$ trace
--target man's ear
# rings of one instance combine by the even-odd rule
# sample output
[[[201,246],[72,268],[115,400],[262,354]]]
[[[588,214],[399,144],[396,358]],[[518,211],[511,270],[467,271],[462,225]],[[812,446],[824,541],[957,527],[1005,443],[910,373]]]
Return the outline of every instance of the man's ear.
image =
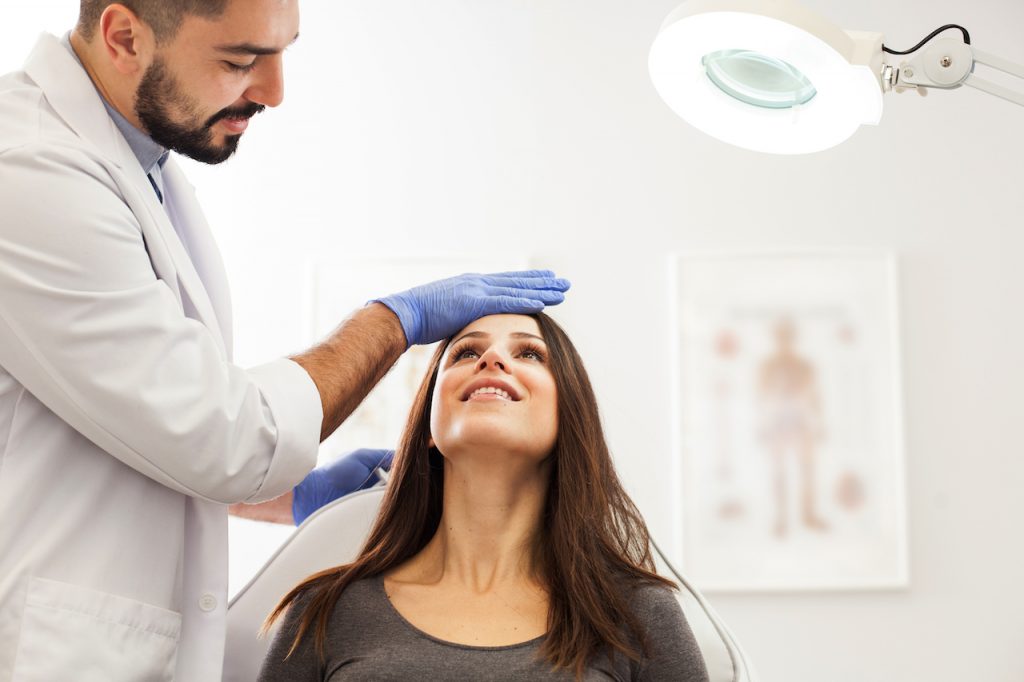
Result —
[[[108,6],[100,17],[98,37],[102,44],[104,54],[108,56],[110,62],[118,72],[127,75],[143,73],[151,62],[155,47],[155,37],[151,28],[145,23],[131,10],[123,5],[115,3]]]

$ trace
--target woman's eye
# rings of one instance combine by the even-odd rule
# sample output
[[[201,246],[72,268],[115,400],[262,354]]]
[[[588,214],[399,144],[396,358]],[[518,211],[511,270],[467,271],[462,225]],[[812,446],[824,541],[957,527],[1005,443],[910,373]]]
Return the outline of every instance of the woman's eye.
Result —
[[[520,357],[531,360],[543,362],[544,358],[542,354],[538,350],[527,349],[521,352]]]
[[[461,351],[456,354],[454,359],[457,361],[472,357],[476,357],[477,355],[475,351],[471,349],[466,349]]]

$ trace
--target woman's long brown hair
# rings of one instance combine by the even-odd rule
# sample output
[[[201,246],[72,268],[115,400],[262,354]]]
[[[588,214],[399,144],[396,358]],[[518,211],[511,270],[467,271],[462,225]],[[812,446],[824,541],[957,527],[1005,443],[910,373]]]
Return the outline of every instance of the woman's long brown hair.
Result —
[[[638,661],[646,651],[644,631],[628,604],[632,589],[643,584],[675,585],[655,573],[647,527],[617,478],[603,434],[597,403],[583,363],[565,332],[545,314],[533,316],[548,347],[548,363],[557,387],[558,433],[551,455],[550,480],[534,555],[535,571],[549,592],[548,630],[539,653],[555,668],[573,670],[579,679],[596,656],[621,654]],[[419,553],[436,533],[442,514],[444,480],[442,454],[429,446],[431,398],[449,340],[439,346],[415,398],[395,459],[379,515],[356,561],[315,574],[290,591],[267,618],[266,630],[300,594],[305,604],[289,656],[312,629],[317,652],[323,657],[328,623],[341,595],[352,582],[386,573]]]

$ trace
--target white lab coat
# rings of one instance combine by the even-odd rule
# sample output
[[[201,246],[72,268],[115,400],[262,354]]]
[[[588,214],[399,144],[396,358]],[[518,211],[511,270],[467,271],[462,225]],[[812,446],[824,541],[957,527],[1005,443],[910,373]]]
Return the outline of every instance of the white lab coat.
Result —
[[[165,188],[175,203],[168,207],[187,228],[195,263],[188,256],[132,151],[109,117],[87,74],[55,37],[44,34],[21,71],[0,78],[0,682],[220,680],[223,657],[227,584],[226,505],[270,499],[291,489],[315,464],[323,408],[313,382],[297,364],[284,359],[246,372],[230,363],[230,307],[221,260],[189,184],[171,159],[164,168]]]

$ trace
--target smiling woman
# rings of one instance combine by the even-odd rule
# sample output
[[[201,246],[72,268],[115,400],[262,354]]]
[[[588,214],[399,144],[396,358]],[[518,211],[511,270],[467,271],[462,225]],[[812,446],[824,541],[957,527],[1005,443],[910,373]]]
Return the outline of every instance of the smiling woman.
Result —
[[[619,483],[602,432],[596,400],[583,364],[563,329],[542,313],[534,316],[503,315],[480,318],[439,346],[414,402],[379,516],[357,560],[313,576],[288,593],[268,621],[287,613],[259,676],[261,681],[387,679],[560,680],[581,679],[706,681],[704,662],[668,581],[654,573],[647,528]]]

